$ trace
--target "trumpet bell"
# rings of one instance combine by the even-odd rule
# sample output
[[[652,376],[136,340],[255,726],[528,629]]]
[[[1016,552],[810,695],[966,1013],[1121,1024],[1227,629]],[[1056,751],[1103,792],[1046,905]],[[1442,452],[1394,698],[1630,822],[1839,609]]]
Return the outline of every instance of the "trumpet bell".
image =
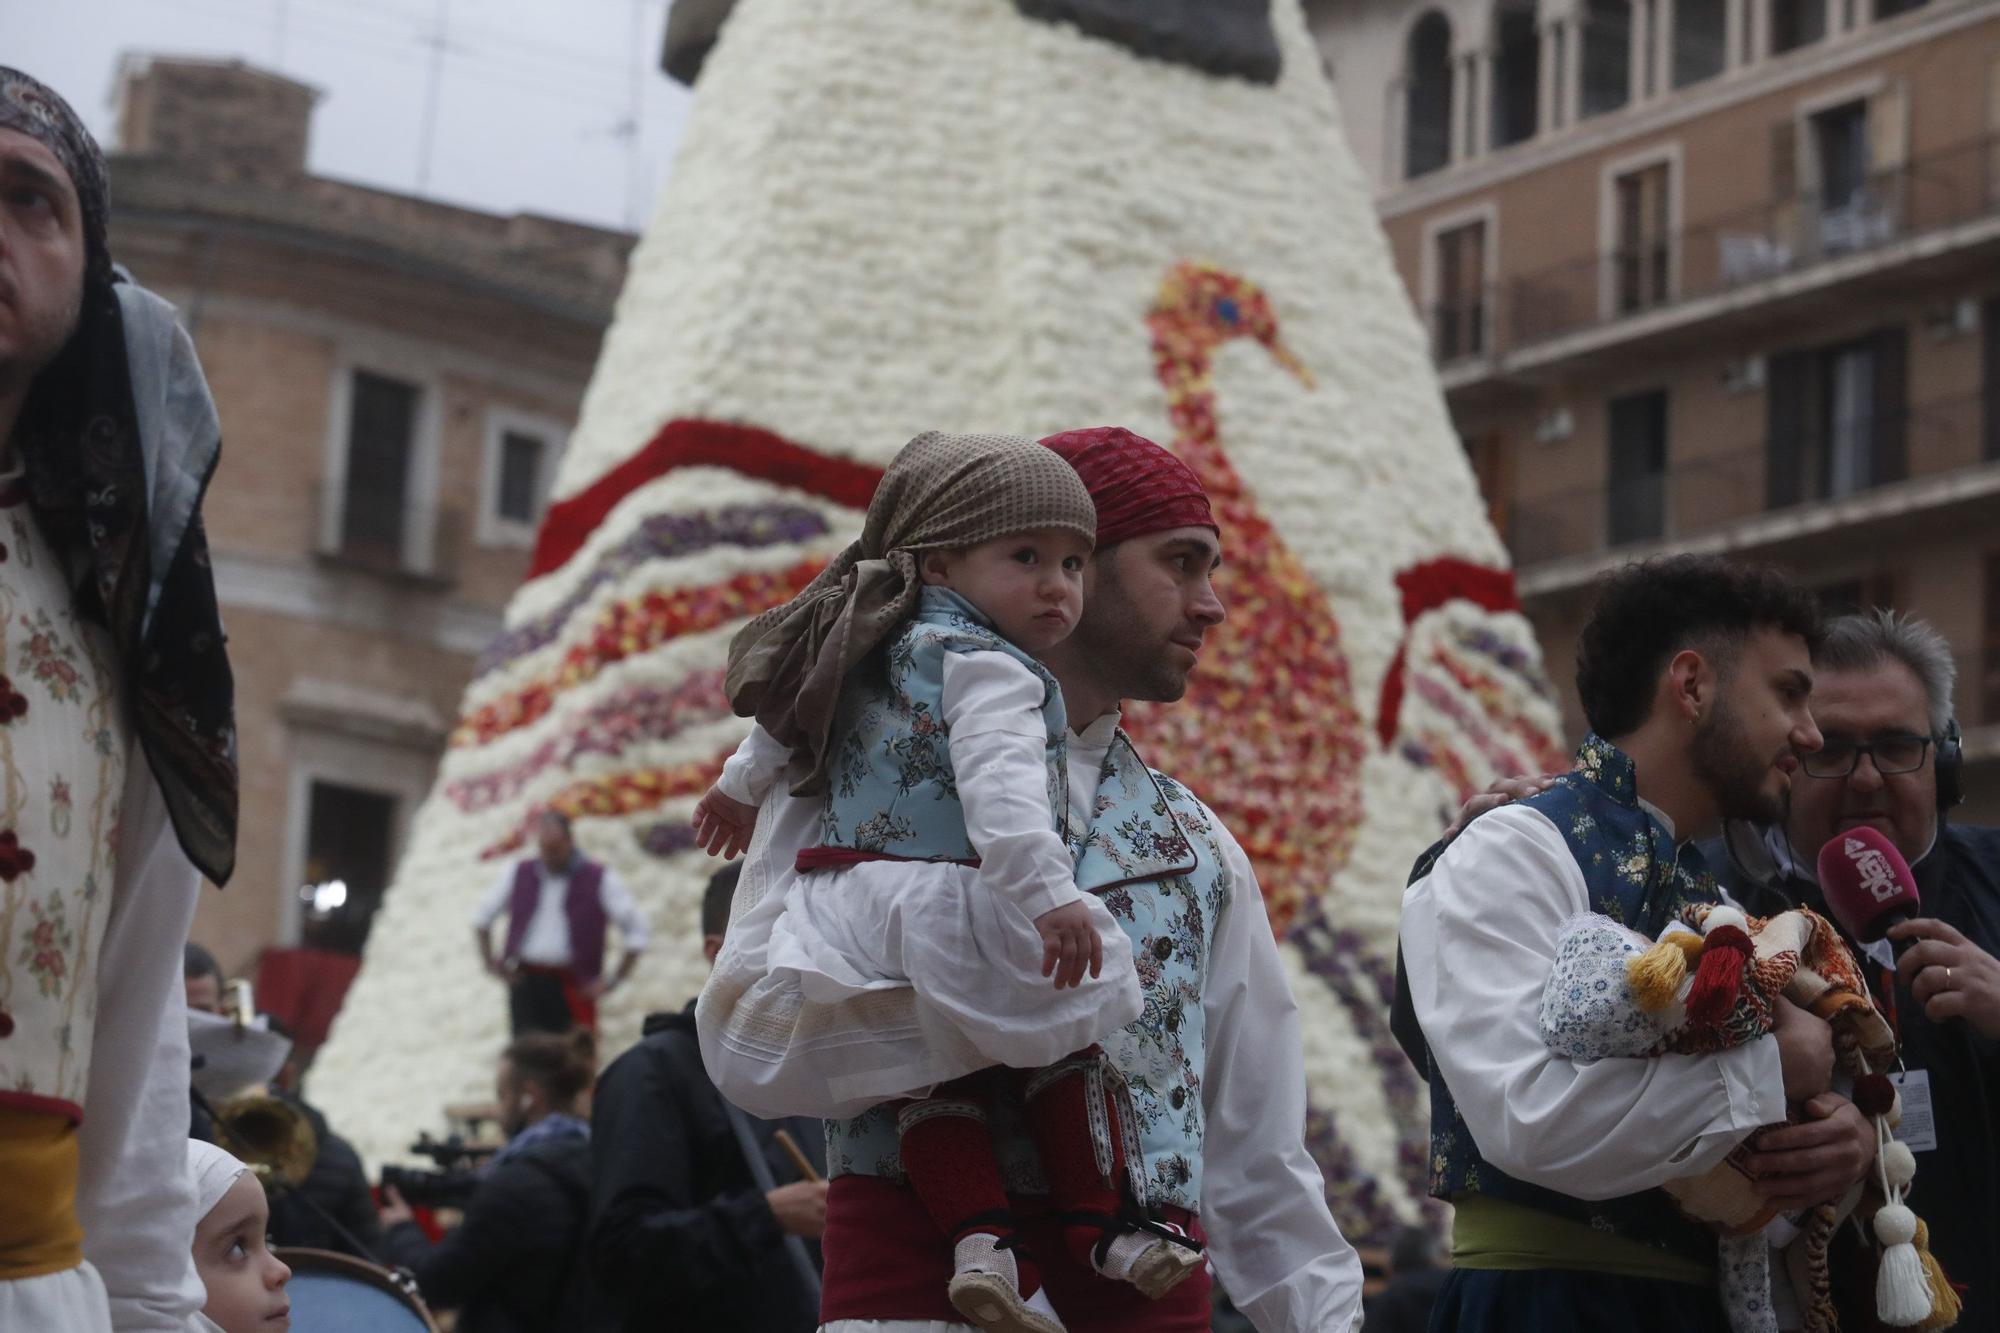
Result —
[[[318,1140],[311,1124],[299,1110],[278,1098],[262,1094],[250,1094],[230,1100],[216,1111],[218,1141],[250,1166],[267,1186],[293,1188],[304,1182],[318,1153]]]

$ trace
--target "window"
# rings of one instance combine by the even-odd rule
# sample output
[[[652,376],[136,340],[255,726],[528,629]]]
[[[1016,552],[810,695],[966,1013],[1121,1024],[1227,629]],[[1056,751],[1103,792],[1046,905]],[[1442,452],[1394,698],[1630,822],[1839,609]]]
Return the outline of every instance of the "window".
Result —
[[[542,460],[548,443],[538,436],[507,430],[501,437],[500,471],[495,516],[512,522],[533,523],[537,518]]]
[[[1888,572],[1878,570],[1865,575],[1814,588],[1813,592],[1823,616],[1829,619],[1877,608],[1894,608],[1894,579]]]
[[[1434,355],[1440,364],[1483,354],[1486,350],[1485,255],[1487,224],[1481,219],[1440,232],[1436,237],[1437,302],[1434,311]]]
[[[1896,327],[1844,344],[1782,353],[1770,359],[1767,500],[1772,509],[1807,500],[1835,498],[1901,479],[1905,471],[1905,433],[1907,421],[1906,333]]]
[[[1538,127],[1540,65],[1540,43],[1535,0],[1502,0],[1495,16],[1495,55],[1493,63],[1492,146],[1497,150],[1533,137]]]
[[[359,955],[391,875],[397,797],[315,779],[308,788],[304,882],[299,889],[304,917],[303,940],[310,946]]]
[[[1665,390],[1654,390],[1615,398],[1609,404],[1607,430],[1609,461],[1607,540],[1613,546],[1660,537],[1664,531],[1668,420],[1668,397]]]
[[[496,408],[488,413],[485,461],[481,482],[479,541],[488,546],[532,546],[565,436],[565,426],[555,421]]]
[[[1671,163],[1659,162],[1617,177],[1614,183],[1614,204],[1616,211],[1616,245],[1614,253],[1615,307],[1618,314],[1628,314],[1662,304],[1670,299],[1672,235],[1670,229]]]
[[[1923,7],[1927,0],[1876,0],[1874,8],[1874,17],[1879,21],[1895,17]]]
[[[1451,158],[1453,83],[1451,23],[1441,14],[1432,10],[1417,21],[1410,34],[1406,77],[1405,154],[1405,176],[1412,179],[1444,167]]]
[[[1826,213],[1851,207],[1860,201],[1867,187],[1869,171],[1867,102],[1856,101],[1818,113],[1809,120],[1819,173],[1821,206]]]
[[[1631,90],[1631,38],[1632,10],[1629,0],[1587,0],[1582,22],[1582,80],[1580,94],[1580,115],[1587,118],[1620,109],[1629,102]]]
[[[1461,441],[1481,494],[1486,503],[1488,518],[1497,532],[1504,534],[1508,531],[1511,503],[1510,459],[1505,437],[1498,432],[1486,432],[1472,437],[1462,437]]]
[[[1672,87],[1681,88],[1719,75],[1726,68],[1728,0],[1676,0],[1673,9],[1672,54]]]
[[[1825,37],[1827,28],[1827,0],[1771,0],[1770,23],[1770,37],[1772,54],[1782,54],[1817,42]]]
[[[421,388],[377,373],[358,369],[351,372],[344,483],[341,496],[338,553],[351,558],[396,566],[402,563],[410,515],[410,483]]]

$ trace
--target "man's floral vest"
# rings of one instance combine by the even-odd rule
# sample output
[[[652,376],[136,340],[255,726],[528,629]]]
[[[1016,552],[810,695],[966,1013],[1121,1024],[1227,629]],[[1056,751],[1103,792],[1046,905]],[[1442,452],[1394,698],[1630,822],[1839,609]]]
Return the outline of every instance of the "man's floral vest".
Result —
[[[1589,908],[1654,939],[1685,905],[1719,902],[1720,894],[1700,852],[1691,843],[1677,847],[1663,826],[1638,804],[1634,763],[1626,754],[1595,735],[1588,735],[1578,754],[1577,767],[1549,789],[1522,802],[1547,816],[1562,833],[1589,889]],[[1516,1180],[1483,1159],[1434,1061],[1429,1071],[1432,1111],[1430,1194],[1443,1200],[1475,1192],[1587,1223],[1597,1229],[1707,1261],[1715,1259],[1713,1232],[1685,1219],[1664,1192],[1657,1189],[1606,1200],[1586,1201]],[[1660,1144],[1663,1155],[1682,1145]]]
[[[915,615],[884,652],[882,673],[862,669],[843,693],[835,730],[840,739],[830,767],[829,794],[821,821],[820,846],[898,858],[976,862],[978,856],[967,835],[944,723],[943,667],[950,653],[1001,652],[1022,663],[1043,680],[1049,800],[1058,820],[1068,806],[1065,752],[1066,717],[1059,685],[1045,667],[996,632],[967,601],[945,588],[925,587]]]
[[[1202,1002],[1216,927],[1236,888],[1228,875],[1208,808],[1172,780],[1147,769],[1122,731],[1107,754],[1089,827],[1071,836],[1078,887],[1097,895],[1131,941],[1143,998],[1140,1018],[1101,1043],[1130,1090],[1149,1203],[1200,1210],[1204,1118],[1205,1026]],[[894,1113],[880,1105],[854,1119],[827,1122],[829,1173],[902,1178]],[[1007,1185],[1015,1193],[1038,1194],[1046,1189],[1016,1101],[1003,1095],[992,1111],[991,1130]]]

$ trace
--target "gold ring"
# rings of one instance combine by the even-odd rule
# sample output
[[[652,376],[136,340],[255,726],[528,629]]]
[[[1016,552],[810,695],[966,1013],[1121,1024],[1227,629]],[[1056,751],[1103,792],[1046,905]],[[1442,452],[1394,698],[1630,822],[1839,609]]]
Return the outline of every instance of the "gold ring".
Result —
[[[1951,989],[1952,968],[1949,966],[1944,967],[1945,981],[1945,989]]]

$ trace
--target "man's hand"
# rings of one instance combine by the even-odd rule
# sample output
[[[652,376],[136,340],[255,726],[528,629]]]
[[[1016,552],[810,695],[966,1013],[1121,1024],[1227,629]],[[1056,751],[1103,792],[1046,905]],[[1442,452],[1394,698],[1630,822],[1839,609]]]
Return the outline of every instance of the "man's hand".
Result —
[[[517,979],[517,965],[510,961],[489,959],[486,964],[486,971],[492,976],[510,985]]]
[[[378,1207],[378,1216],[384,1231],[403,1222],[414,1222],[414,1213],[407,1203],[393,1186],[387,1185],[382,1187],[383,1201]]]
[[[1918,940],[1898,961],[1897,974],[1932,1023],[1960,1017],[1988,1040],[2000,1039],[2000,961],[1968,940],[1953,926],[1935,918],[1920,918],[1898,924],[1887,933],[1891,941]]]
[[[1878,1144],[1874,1127],[1851,1102],[1833,1093],[1822,1093],[1808,1100],[1801,1109],[1808,1118],[1804,1123],[1764,1131],[1753,1138],[1748,1163],[1757,1191],[1767,1202],[1788,1212],[1836,1201],[1871,1169]]]
[[[1442,836],[1443,841],[1450,842],[1476,817],[1509,802],[1526,799],[1547,789],[1562,775],[1547,774],[1536,777],[1515,776],[1498,779],[1483,791],[1475,794],[1466,801]]]
[[[1102,943],[1083,902],[1073,902],[1039,915],[1033,923],[1044,944],[1043,976],[1054,975],[1056,989],[1078,986],[1086,965],[1092,978],[1100,976],[1102,964]]]
[[[779,1225],[786,1234],[812,1239],[818,1239],[825,1229],[828,1186],[827,1182],[802,1182],[781,1186],[765,1194],[766,1201]]]
[[[717,786],[711,786],[697,804],[692,821],[696,845],[711,854],[731,859],[747,849],[754,829],[758,808],[730,798]]]
[[[1786,1101],[1793,1103],[1803,1103],[1827,1091],[1833,1071],[1832,1029],[1827,1022],[1780,997],[1777,1001],[1774,1035],[1778,1040]]]
[[[583,997],[593,1003],[601,999],[610,992],[611,986],[604,978],[600,977],[582,983],[578,988]]]

